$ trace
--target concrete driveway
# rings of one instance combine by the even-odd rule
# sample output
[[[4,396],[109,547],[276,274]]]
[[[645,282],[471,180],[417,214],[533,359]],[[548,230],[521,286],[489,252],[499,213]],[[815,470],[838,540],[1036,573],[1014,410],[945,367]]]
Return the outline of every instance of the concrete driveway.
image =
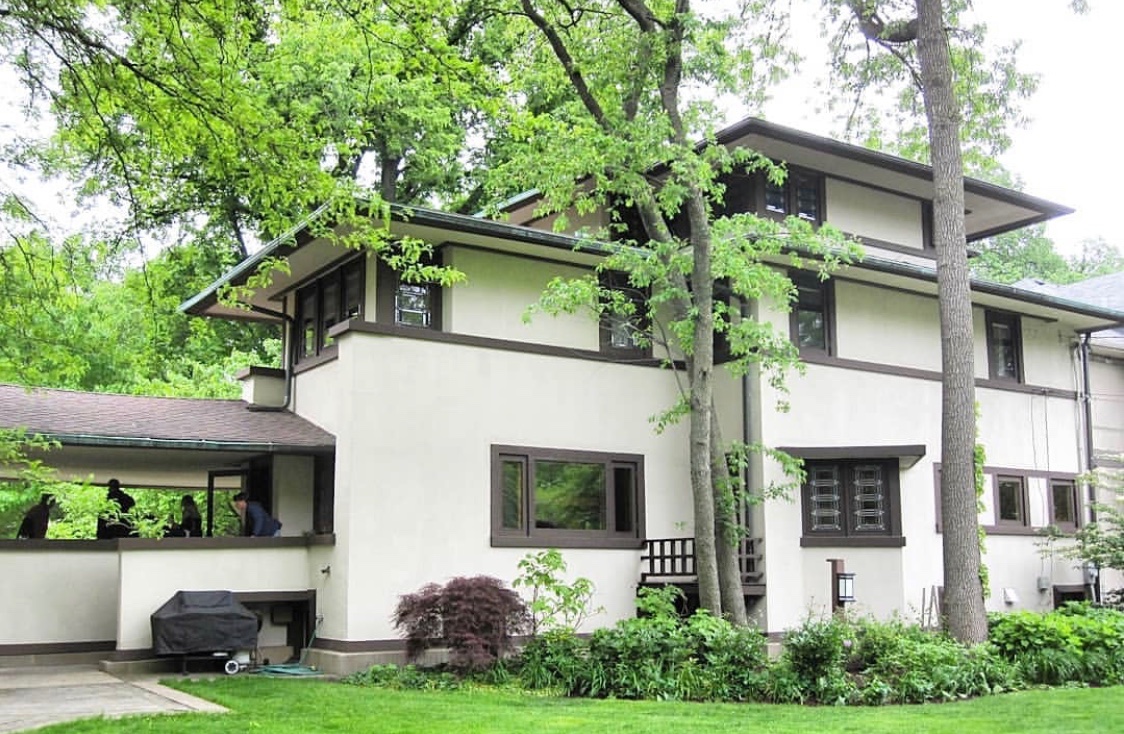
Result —
[[[224,712],[223,707],[160,685],[156,675],[119,678],[101,671],[95,665],[74,665],[15,668],[0,668],[0,733],[24,731],[57,723],[98,716],[114,718],[132,715],[191,712]]]

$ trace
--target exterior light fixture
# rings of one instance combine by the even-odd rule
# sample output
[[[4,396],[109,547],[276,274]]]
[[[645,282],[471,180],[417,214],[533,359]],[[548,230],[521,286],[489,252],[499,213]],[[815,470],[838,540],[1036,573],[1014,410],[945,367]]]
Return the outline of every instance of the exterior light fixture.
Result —
[[[838,572],[836,575],[836,582],[839,605],[855,602],[855,574],[851,572]]]

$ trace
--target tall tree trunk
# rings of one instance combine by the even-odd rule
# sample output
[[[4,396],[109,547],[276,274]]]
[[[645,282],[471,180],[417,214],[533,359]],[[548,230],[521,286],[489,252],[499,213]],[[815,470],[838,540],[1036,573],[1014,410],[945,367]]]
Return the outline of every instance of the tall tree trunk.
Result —
[[[742,539],[737,501],[732,501],[726,480],[729,476],[728,463],[723,449],[724,443],[715,408],[712,403],[711,412],[711,442],[712,448],[711,461],[713,476],[715,516],[715,542],[720,593],[723,615],[734,625],[747,626],[748,622],[739,561],[739,553]]]
[[[692,236],[693,255],[692,288],[697,315],[694,326],[694,353],[689,361],[690,383],[690,469],[694,507],[696,569],[698,577],[700,605],[721,617],[724,609],[719,579],[716,516],[713,488],[712,450],[714,446],[712,419],[713,393],[713,284],[711,272],[711,244],[708,232],[705,236]]]
[[[937,253],[938,287],[942,352],[942,442],[941,511],[943,530],[944,597],[948,631],[957,639],[970,644],[987,639],[986,613],[980,576],[980,553],[973,459],[975,441],[974,336],[964,220],[964,194],[958,111],[952,87],[953,75],[941,0],[918,0],[918,47],[925,107],[928,120],[934,182],[934,235]]]

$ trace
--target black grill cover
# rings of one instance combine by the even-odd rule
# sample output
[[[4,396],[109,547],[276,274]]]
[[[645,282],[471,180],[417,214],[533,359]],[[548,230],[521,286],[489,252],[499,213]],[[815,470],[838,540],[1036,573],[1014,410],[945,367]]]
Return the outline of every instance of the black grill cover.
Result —
[[[156,655],[204,653],[256,649],[259,623],[256,615],[236,600],[231,591],[179,591],[151,616],[153,645]]]

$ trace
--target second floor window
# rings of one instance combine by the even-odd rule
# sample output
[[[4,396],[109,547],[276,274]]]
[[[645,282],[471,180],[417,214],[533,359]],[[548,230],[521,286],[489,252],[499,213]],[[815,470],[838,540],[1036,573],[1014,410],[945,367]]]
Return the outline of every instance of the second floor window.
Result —
[[[1023,382],[1022,346],[1020,318],[1016,315],[1008,313],[987,311],[985,317],[986,338],[989,370],[989,377],[995,380]]]
[[[649,337],[649,321],[647,317],[648,290],[638,288],[628,283],[628,274],[618,271],[605,271],[599,274],[601,287],[622,295],[632,307],[632,312],[625,313],[612,310],[609,303],[602,304],[609,310],[603,311],[600,318],[600,347],[602,352],[622,359],[641,359],[650,357],[652,353]]]
[[[813,274],[807,273],[796,273],[791,276],[798,295],[792,306],[790,317],[790,334],[793,341],[801,351],[814,351],[829,354],[834,353],[833,315],[834,307],[834,291],[831,280],[823,281]]]
[[[442,291],[440,284],[427,282],[417,282],[405,279],[399,273],[380,261],[379,265],[377,318],[379,322],[414,328],[441,330]],[[424,264],[431,265],[441,265],[439,254],[435,255]]]
[[[308,359],[332,350],[335,344],[328,331],[336,324],[362,315],[364,304],[365,264],[362,258],[351,261],[321,276],[297,291],[297,312],[296,316],[297,332],[297,361]]]

